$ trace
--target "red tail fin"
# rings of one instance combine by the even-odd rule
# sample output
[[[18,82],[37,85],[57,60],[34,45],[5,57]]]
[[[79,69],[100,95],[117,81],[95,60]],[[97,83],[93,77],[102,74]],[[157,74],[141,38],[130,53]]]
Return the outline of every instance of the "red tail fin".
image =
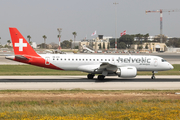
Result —
[[[22,35],[17,29],[18,28],[9,28],[12,42],[14,51],[15,56],[16,55],[28,55],[35,56],[39,56],[30,45]]]

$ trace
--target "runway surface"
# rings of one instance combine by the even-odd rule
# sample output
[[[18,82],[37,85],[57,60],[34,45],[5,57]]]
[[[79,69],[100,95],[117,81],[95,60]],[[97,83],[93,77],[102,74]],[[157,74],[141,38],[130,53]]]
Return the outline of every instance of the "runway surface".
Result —
[[[111,77],[106,77],[106,79],[102,81],[98,80],[95,78],[92,80],[87,79],[86,76],[0,76],[0,90],[56,90],[63,89],[70,90],[74,89],[95,90],[180,90],[180,76],[156,76],[156,79],[150,79],[151,76],[137,76],[136,78],[126,79],[115,77],[109,76]]]
[[[17,89],[22,90],[49,90],[68,89],[66,90],[75,89],[96,90],[146,90],[150,89],[161,90],[171,90],[180,89],[180,76],[156,76],[155,80],[150,79],[151,76],[137,76],[136,78],[126,79],[115,77],[106,77],[106,79],[102,81],[97,80],[97,78],[90,80],[85,76],[0,76],[0,90],[8,90],[12,89],[17,90]],[[172,64],[180,64],[180,53],[153,53],[149,54],[136,54],[139,55],[154,55],[162,57]],[[5,59],[5,54],[1,52],[0,57],[0,63],[1,65],[8,64],[19,65],[24,63],[21,63]],[[10,54],[14,54],[12,53],[7,53]]]

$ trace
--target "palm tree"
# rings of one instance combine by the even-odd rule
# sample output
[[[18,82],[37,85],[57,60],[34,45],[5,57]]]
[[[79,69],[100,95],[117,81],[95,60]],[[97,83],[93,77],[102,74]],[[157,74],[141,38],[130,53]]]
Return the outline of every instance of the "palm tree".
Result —
[[[59,46],[58,48],[60,51],[61,47],[61,43],[59,43]],[[61,36],[62,35],[57,35],[57,39],[58,37],[60,40]]]
[[[148,32],[145,36],[144,34],[145,40],[146,43],[148,40],[149,34]]]
[[[140,33],[135,35],[137,38],[139,42],[141,39],[141,34]]]
[[[30,42],[31,36],[29,35],[27,37],[30,45]]]
[[[74,50],[75,48],[75,39],[77,35],[77,33],[75,32],[71,33],[74,35]]]
[[[47,48],[45,47],[46,45],[46,37],[47,39],[46,35],[41,36],[44,38],[44,48]]]
[[[154,50],[154,43],[152,44],[153,46],[153,52]]]
[[[146,49],[150,48],[148,47],[148,43],[146,43],[145,49]]]
[[[71,45],[71,50],[72,48],[72,39],[70,39]]]
[[[9,40],[7,40],[8,46],[10,46],[11,41]]]

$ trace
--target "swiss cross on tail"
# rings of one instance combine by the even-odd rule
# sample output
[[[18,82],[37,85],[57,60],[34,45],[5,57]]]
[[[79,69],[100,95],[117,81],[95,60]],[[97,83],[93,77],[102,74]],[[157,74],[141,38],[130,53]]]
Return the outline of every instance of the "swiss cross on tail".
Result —
[[[13,43],[14,53],[16,55],[26,55],[39,57],[39,56],[34,50],[31,46],[22,35],[16,28],[9,28],[12,42]]]
[[[23,51],[23,47],[27,47],[27,43],[23,43],[23,39],[21,37],[19,40],[19,43],[15,43],[15,47],[19,47],[19,51]]]
[[[14,52],[14,56],[7,57],[7,59],[15,60],[16,61],[29,64],[43,67],[49,68],[53,69],[62,70],[64,70],[54,65],[50,62],[50,57],[46,56],[46,58],[44,58],[40,55],[35,52],[35,51],[27,41],[17,29],[17,28],[10,27],[9,29],[10,33],[13,46]]]

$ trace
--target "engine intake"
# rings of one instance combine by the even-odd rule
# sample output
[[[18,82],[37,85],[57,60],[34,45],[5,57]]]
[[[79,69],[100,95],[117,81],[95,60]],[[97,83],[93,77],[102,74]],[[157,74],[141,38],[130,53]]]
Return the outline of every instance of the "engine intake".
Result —
[[[136,67],[132,66],[127,66],[125,67],[119,67],[116,71],[116,75],[117,73],[118,77],[136,77],[137,73],[137,71]]]

